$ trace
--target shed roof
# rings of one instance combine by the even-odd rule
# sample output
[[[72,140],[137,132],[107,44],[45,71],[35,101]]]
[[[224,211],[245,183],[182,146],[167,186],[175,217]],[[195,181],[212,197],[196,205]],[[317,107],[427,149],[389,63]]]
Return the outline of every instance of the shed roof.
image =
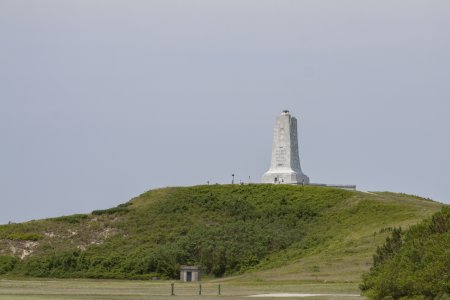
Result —
[[[196,271],[199,271],[200,269],[200,267],[198,266],[192,266],[182,265],[181,267],[180,265],[180,270]]]

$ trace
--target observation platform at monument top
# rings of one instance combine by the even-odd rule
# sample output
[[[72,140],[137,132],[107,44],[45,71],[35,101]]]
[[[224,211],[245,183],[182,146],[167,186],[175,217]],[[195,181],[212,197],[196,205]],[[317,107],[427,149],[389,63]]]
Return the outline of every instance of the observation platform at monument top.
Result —
[[[350,190],[356,190],[356,185],[340,185],[330,184],[310,183],[309,177],[301,170],[298,142],[297,123],[297,119],[290,114],[289,110],[283,110],[281,114],[276,119],[276,123],[274,128],[274,132],[272,148],[272,156],[270,169],[262,176],[262,183],[281,184],[309,185],[316,186],[322,186],[338,188]]]

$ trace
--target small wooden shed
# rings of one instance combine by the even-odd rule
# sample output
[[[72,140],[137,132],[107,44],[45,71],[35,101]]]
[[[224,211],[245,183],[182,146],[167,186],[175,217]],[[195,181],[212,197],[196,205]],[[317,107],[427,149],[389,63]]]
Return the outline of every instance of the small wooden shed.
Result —
[[[180,267],[180,280],[183,282],[195,282],[200,280],[200,267],[196,266],[188,266],[184,265]]]

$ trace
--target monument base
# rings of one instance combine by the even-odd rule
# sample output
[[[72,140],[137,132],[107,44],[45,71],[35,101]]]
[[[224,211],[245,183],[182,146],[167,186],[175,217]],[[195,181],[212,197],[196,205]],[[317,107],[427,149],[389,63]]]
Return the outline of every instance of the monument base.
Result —
[[[293,170],[285,172],[281,172],[277,170],[278,171],[269,171],[264,174],[262,178],[262,183],[279,184],[309,184],[309,177],[304,174],[293,171]]]

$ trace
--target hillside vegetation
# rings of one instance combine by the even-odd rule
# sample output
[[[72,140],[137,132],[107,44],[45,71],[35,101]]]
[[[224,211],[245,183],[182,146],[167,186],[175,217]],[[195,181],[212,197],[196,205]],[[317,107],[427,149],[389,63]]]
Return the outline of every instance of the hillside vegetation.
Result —
[[[383,246],[379,247],[374,257],[374,264],[368,273],[364,275],[364,279],[361,289],[370,297],[376,299],[441,299],[450,299],[450,207],[444,207],[441,211],[417,225],[413,226],[406,234],[400,229],[395,229],[392,234],[386,241]]]
[[[201,264],[204,273],[212,277],[221,277],[225,275],[240,275],[231,280],[343,280],[359,280],[360,275],[370,267],[372,254],[396,225],[405,228],[440,210],[441,204],[414,196],[389,193],[365,193],[321,187],[258,184],[254,185],[218,185],[170,188],[151,190],[115,208],[94,211],[90,214],[76,215],[0,226],[0,275],[7,276],[113,278],[146,279],[156,277],[177,279],[179,264]]]

